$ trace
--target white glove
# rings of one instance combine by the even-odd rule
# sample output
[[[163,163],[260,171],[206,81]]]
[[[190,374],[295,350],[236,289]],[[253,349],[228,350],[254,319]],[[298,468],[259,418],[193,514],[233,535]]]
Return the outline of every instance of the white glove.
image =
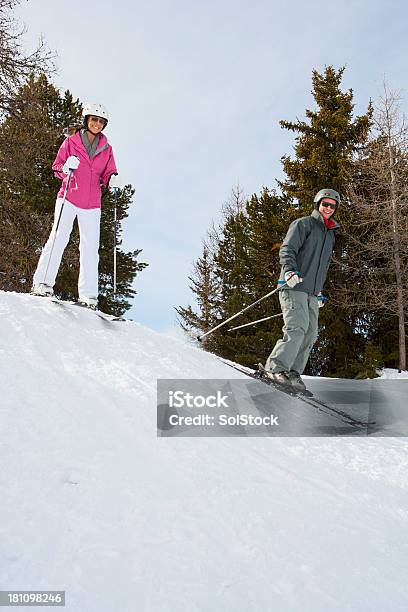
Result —
[[[285,273],[285,281],[287,286],[291,288],[294,288],[297,284],[302,282],[304,280],[297,274],[299,273],[292,271],[290,271]]]
[[[118,174],[112,174],[109,181],[109,188],[114,189],[120,189],[122,186],[122,182]]]
[[[76,156],[72,156],[68,157],[62,169],[64,173],[68,174],[70,170],[74,170],[78,168],[80,161]]]

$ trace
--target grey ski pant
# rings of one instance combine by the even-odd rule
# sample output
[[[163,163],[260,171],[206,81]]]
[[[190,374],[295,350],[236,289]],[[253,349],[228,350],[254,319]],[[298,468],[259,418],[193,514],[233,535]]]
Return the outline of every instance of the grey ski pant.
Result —
[[[289,289],[280,291],[279,296],[284,322],[282,330],[284,334],[282,339],[278,340],[266,362],[265,368],[273,373],[294,371],[302,375],[312,348],[317,338],[318,332],[318,298],[303,291],[294,291]]]

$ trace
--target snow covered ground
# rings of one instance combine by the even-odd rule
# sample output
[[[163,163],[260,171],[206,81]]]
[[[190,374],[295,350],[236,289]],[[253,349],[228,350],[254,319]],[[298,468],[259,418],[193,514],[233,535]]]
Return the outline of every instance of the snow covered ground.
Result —
[[[379,378],[382,379],[404,379],[408,378],[408,371],[400,371],[393,369],[388,368],[384,368],[378,372],[379,374]]]
[[[406,574],[408,547],[408,445],[405,438],[158,438],[156,434],[156,378],[231,378],[241,376],[215,358],[185,343],[157,333],[132,322],[108,323],[85,310],[66,307],[26,295],[0,293],[0,458],[0,589],[65,590],[67,612],[140,612],[359,611],[407,611],[408,605]]]

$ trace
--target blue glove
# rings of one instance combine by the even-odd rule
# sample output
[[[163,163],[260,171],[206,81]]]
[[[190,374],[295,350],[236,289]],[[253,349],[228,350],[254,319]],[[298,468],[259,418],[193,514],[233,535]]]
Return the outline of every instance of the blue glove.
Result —
[[[320,292],[317,297],[318,301],[318,307],[321,308],[324,306],[327,300],[328,299],[324,296],[323,296],[321,292]]]

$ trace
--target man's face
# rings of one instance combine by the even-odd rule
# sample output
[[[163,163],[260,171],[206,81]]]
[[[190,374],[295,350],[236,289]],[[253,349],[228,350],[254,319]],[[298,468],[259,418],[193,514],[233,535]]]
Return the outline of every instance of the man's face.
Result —
[[[334,199],[328,198],[324,198],[320,201],[319,210],[320,214],[326,219],[330,218],[333,214],[335,210],[336,206],[336,202]]]

